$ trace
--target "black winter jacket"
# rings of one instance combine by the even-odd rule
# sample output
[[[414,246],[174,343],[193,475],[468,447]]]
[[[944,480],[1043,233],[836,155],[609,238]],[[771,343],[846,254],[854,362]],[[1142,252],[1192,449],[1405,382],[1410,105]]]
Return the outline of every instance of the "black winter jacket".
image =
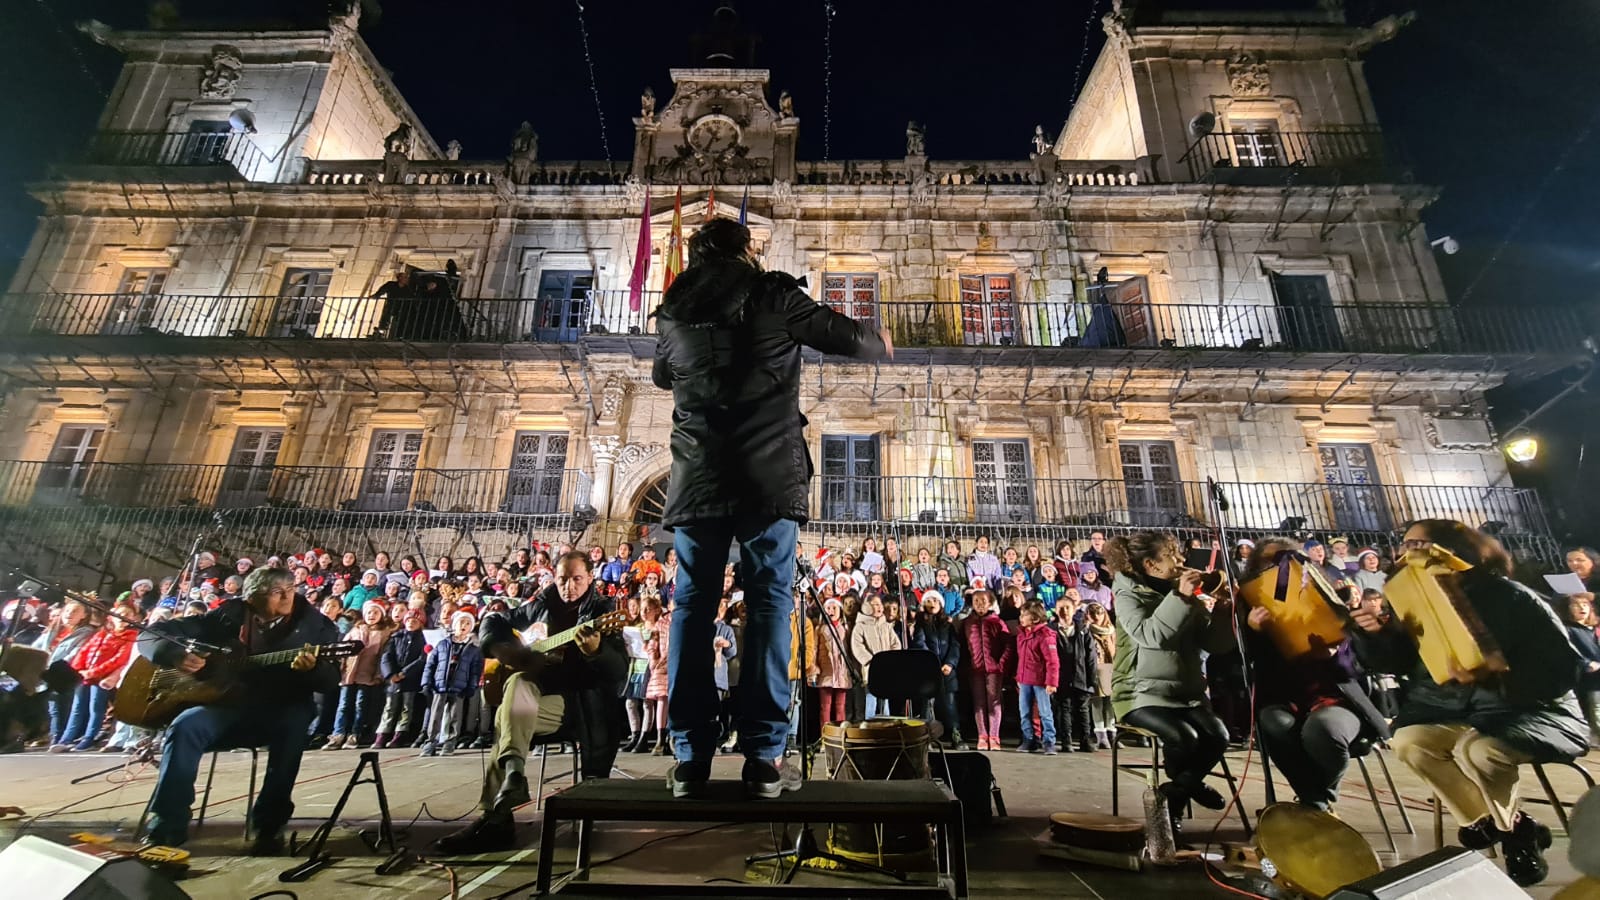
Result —
[[[379,663],[380,672],[388,693],[414,693],[422,690],[423,673],[427,660],[425,635],[420,631],[400,630],[391,636],[383,648]],[[395,674],[402,674],[405,678],[398,683],[391,680]]]
[[[275,652],[301,647],[339,642],[339,629],[320,612],[297,596],[291,613],[270,629],[255,631],[259,627],[247,604],[240,599],[229,600],[203,615],[173,619],[158,623],[137,639],[136,651],[159,666],[174,667],[186,653],[180,644],[161,639],[158,634],[224,647],[238,647],[242,634],[251,634],[251,653]],[[244,667],[240,672],[239,694],[248,704],[266,706],[309,702],[313,693],[337,692],[341,667],[337,661],[325,660],[305,672],[294,672],[287,664],[268,667]]]
[[[1054,634],[1060,663],[1058,690],[1070,691],[1082,694],[1093,694],[1096,688],[1098,675],[1099,650],[1088,625],[1083,611],[1080,607],[1074,617],[1072,636],[1068,636],[1063,622],[1052,614],[1051,626]]]
[[[689,267],[673,283],[656,313],[659,333],[653,370],[654,385],[673,392],[672,466],[663,524],[668,527],[699,521],[734,517],[808,519],[807,484],[813,470],[798,402],[802,347],[869,361],[885,355],[883,340],[866,326],[811,300],[792,277],[781,273],[763,273],[744,261],[719,259]]]
[[[1509,579],[1476,569],[1461,573],[1461,586],[1473,602],[1476,612],[1506,657],[1508,672],[1471,683],[1435,683],[1421,661],[1414,638],[1397,618],[1376,634],[1354,629],[1351,639],[1358,658],[1369,670],[1409,675],[1409,686],[1399,714],[1390,725],[1395,731],[1412,724],[1462,723],[1531,755],[1537,763],[1570,760],[1587,752],[1587,731],[1573,690],[1578,681],[1580,657],[1563,626],[1539,595]]]
[[[627,682],[629,661],[624,640],[618,633],[604,636],[595,657],[585,657],[573,645],[565,648],[560,665],[540,675],[539,684],[542,690],[562,693],[567,702],[563,728],[573,730],[579,744],[583,778],[609,778],[620,743],[627,732],[626,714],[622,696]],[[510,626],[525,633],[536,623],[544,623],[552,635],[612,611],[616,607],[592,586],[589,593],[575,604],[566,603],[553,583],[508,614]],[[500,639],[492,616],[485,616],[479,632],[486,657],[493,656],[495,641]]]
[[[919,620],[918,626],[914,631],[911,644],[912,648],[928,650],[936,656],[941,666],[946,665],[950,666],[952,671],[946,678],[955,679],[960,671],[960,660],[962,639],[955,622],[942,614],[936,617],[925,617]]]

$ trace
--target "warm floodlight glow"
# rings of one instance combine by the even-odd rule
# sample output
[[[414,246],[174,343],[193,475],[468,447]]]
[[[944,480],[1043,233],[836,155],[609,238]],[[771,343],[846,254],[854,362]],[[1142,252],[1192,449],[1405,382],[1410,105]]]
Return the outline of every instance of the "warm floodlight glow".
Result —
[[[1539,444],[1536,438],[1530,437],[1521,437],[1506,444],[1504,450],[1507,456],[1513,461],[1520,463],[1532,462],[1537,456],[1539,451]]]

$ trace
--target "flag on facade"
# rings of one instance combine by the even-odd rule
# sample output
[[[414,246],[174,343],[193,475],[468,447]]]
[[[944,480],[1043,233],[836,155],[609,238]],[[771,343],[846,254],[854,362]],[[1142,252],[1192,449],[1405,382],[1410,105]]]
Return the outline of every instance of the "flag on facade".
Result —
[[[713,185],[709,191],[707,207],[705,215],[705,221],[709,221],[716,215],[715,202],[715,189]]]
[[[749,193],[749,185],[747,181],[745,186],[739,211],[738,222],[742,225],[747,225]]]
[[[647,184],[641,215],[640,230],[633,269],[629,284],[629,310],[637,312],[642,308],[643,295],[649,272],[652,247],[651,224],[651,202],[649,186]]]
[[[682,189],[680,185],[677,190],[664,264],[663,292],[669,288],[684,266],[683,259],[683,240],[681,207],[682,203]]]

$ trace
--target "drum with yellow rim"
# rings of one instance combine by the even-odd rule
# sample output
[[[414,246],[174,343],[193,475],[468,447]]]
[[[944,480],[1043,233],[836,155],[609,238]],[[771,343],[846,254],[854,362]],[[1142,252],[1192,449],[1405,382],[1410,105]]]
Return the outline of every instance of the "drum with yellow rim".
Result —
[[[868,721],[859,726],[824,725],[822,735],[829,779],[837,781],[916,780],[930,778],[929,757],[931,737],[926,723],[920,720],[883,718]],[[912,825],[835,824],[830,826],[829,849],[844,857],[882,865],[897,865],[904,861],[900,858],[926,857],[932,844],[927,827]]]

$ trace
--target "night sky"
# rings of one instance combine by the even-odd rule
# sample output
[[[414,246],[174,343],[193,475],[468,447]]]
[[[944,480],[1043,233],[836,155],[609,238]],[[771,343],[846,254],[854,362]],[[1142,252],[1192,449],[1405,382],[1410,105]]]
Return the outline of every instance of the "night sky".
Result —
[[[1442,198],[1425,214],[1431,234],[1457,237],[1463,250],[1440,261],[1454,299],[1503,306],[1546,302],[1600,308],[1600,95],[1595,89],[1600,42],[1600,0],[1416,0],[1348,0],[1353,17],[1363,20],[1414,8],[1418,21],[1369,55],[1367,70],[1380,121],[1412,165],[1417,180],[1442,186]],[[1111,0],[949,2],[945,0],[833,0],[831,104],[825,98],[825,0],[745,0],[736,4],[748,28],[762,37],[757,64],[772,70],[772,90],[790,89],[801,121],[801,158],[833,158],[892,158],[902,155],[906,120],[926,122],[930,156],[949,159],[1023,159],[1036,123],[1054,135],[1070,111],[1075,79],[1082,79],[1103,39],[1099,18]],[[707,22],[714,0],[583,0],[590,50],[586,62],[576,1],[381,0],[381,19],[363,25],[364,36],[437,141],[461,140],[466,158],[502,158],[519,121],[532,121],[545,159],[603,158],[629,159],[640,90],[650,84],[664,103],[670,95],[669,67],[690,65],[689,37]],[[94,17],[125,28],[144,24],[137,0],[7,0],[0,30],[0,103],[8,133],[0,143],[0,279],[6,279],[24,250],[39,208],[21,187],[84,146],[118,69],[119,55],[76,32],[73,22]],[[317,23],[323,0],[177,0],[181,17],[210,24],[254,20]],[[1600,420],[1600,378],[1593,387],[1540,420],[1556,443],[1550,465],[1577,466],[1578,424]],[[1540,400],[1526,391],[1497,397],[1502,423]],[[1595,480],[1600,431],[1590,424],[1585,484]],[[1295,5],[1294,0],[1233,0],[1209,5],[1231,8]],[[591,61],[605,118],[604,142],[588,74]],[[1600,506],[1600,492],[1588,486],[1588,507]]]

